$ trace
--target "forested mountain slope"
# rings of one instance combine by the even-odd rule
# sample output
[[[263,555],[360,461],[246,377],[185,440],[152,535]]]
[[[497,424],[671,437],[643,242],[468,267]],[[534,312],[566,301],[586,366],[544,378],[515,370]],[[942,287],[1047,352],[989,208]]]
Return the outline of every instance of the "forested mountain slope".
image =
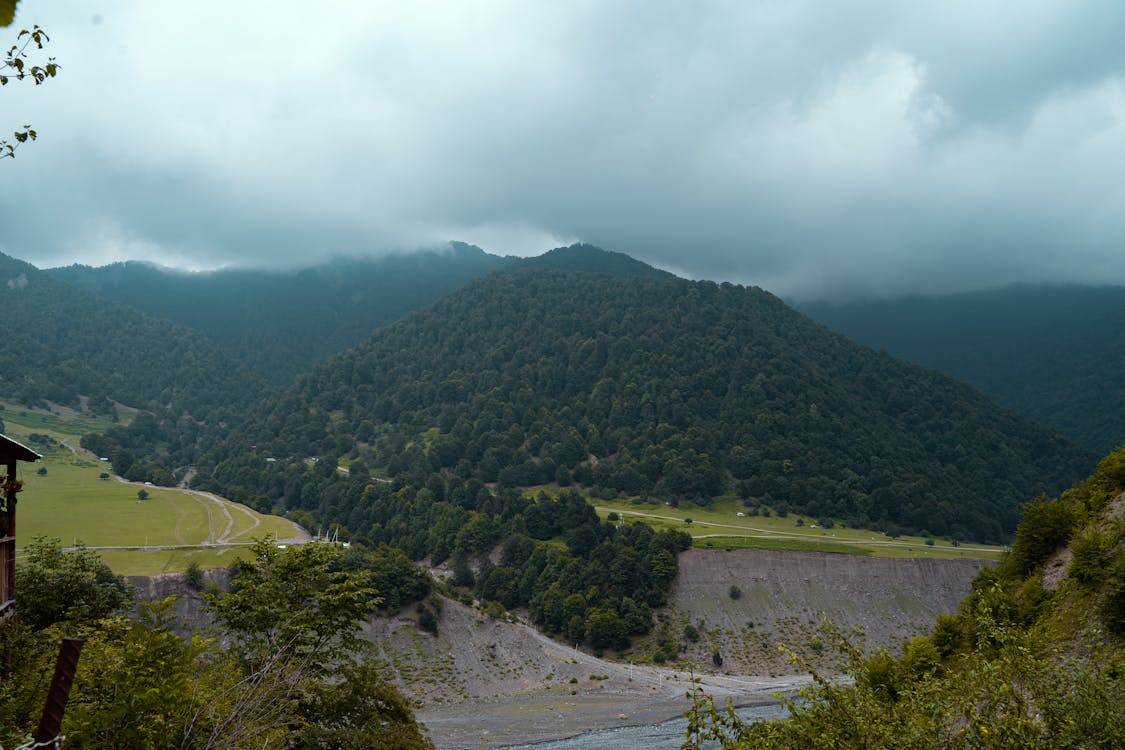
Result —
[[[1090,457],[1064,440],[994,405],[971,388],[931,371],[883,356],[831,333],[759,289],[675,279],[643,279],[551,271],[523,271],[492,275],[385,329],[302,378],[214,454],[215,469],[203,478],[214,487],[254,503],[310,510],[363,534],[372,519],[364,498],[367,471],[383,469],[402,486],[427,487],[427,498],[447,497],[450,482],[499,482],[502,487],[577,482],[610,493],[650,493],[672,501],[703,501],[725,492],[806,514],[997,542],[1014,528],[1022,499],[1065,486],[1089,469]],[[349,476],[305,463],[308,456],[320,456],[319,467],[350,461]]]
[[[176,426],[175,435],[155,436],[146,449],[155,454],[168,447],[161,440],[191,441],[206,426],[235,421],[264,390],[260,381],[198,332],[156,318],[73,287],[21,261],[0,254],[0,307],[3,311],[5,345],[0,348],[0,398],[19,404],[42,407],[49,401],[108,416],[114,414],[114,402],[149,411],[160,420]],[[137,426],[148,431],[154,421],[144,417]]]
[[[474,246],[453,242],[446,251],[429,251],[372,258],[340,258],[315,266],[287,272],[241,269],[188,273],[133,261],[96,268],[78,265],[48,270],[51,275],[97,294],[201,331],[271,381],[288,385],[297,374],[367,339],[372,331],[434,301],[471,280],[500,269],[523,266],[600,272],[623,276],[666,276],[670,275],[626,256],[583,244],[556,249],[537,257],[524,259],[491,255]]]
[[[467,282],[508,264],[509,260],[484,253],[478,248],[458,243],[446,253],[428,252],[371,259],[337,259],[318,266],[290,272],[240,269],[187,273],[134,261],[95,268],[78,265],[48,270],[51,275],[110,299],[199,330],[246,362],[260,374],[278,383],[289,383],[296,374],[364,340],[376,328],[434,300]]]
[[[913,362],[932,367],[975,385],[991,398],[1041,424],[1052,427],[1089,450],[1101,455],[1125,443],[1125,288],[1077,286],[1018,286],[954,295],[832,305],[823,303],[802,305],[801,309],[817,320],[855,340]]]

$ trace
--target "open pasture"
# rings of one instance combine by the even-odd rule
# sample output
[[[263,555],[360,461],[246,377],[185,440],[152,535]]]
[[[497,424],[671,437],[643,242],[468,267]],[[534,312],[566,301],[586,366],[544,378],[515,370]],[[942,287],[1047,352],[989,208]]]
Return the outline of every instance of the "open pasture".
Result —
[[[947,539],[906,536],[892,538],[880,532],[868,529],[848,528],[837,522],[830,528],[822,528],[818,520],[797,513],[782,517],[775,514],[755,516],[737,500],[725,498],[716,499],[710,508],[688,504],[676,507],[637,498],[603,500],[586,496],[603,519],[615,512],[621,522],[643,522],[658,528],[676,529],[691,534],[695,547],[720,549],[749,548],[784,550],[835,552],[885,557],[912,558],[916,557],[1000,559],[1003,547],[967,542],[955,545]],[[528,489],[528,494],[546,493],[553,496],[565,491],[556,486],[546,485]]]
[[[59,538],[65,547],[80,544],[95,549],[119,575],[143,575],[183,571],[192,560],[204,568],[226,566],[254,539],[271,536],[283,540],[308,536],[288,519],[262,514],[209,493],[126,482],[112,475],[110,466],[78,447],[79,436],[70,431],[85,426],[78,420],[64,420],[47,413],[3,411],[7,433],[43,455],[43,461],[19,466],[24,486],[19,499],[19,539],[22,547],[36,536]],[[31,433],[51,436],[59,444],[47,445],[30,441]]]

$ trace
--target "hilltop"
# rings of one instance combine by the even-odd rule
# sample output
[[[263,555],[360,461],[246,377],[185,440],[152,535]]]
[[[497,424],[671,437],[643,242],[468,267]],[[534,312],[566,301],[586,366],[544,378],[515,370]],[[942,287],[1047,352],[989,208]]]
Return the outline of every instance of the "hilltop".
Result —
[[[338,258],[319,265],[288,271],[233,269],[189,273],[134,260],[97,268],[77,265],[47,270],[49,275],[118,303],[131,305],[150,314],[195,329],[274,383],[289,383],[295,375],[367,338],[371,331],[437,299],[470,280],[508,265],[510,260],[485,253],[482,249],[456,242],[447,249],[375,258]]]
[[[298,374],[364,341],[375,330],[427,305],[472,280],[502,269],[524,268],[557,269],[642,277],[672,277],[628,256],[583,244],[557,248],[532,258],[493,255],[473,245],[451,241],[445,248],[373,257],[339,257],[317,265],[285,271],[239,268],[189,273],[136,260],[97,267],[78,265],[48,269],[48,274],[81,289],[198,331],[272,383],[287,384]]]
[[[198,332],[73,287],[21,261],[0,254],[0,306],[4,311],[6,344],[0,352],[0,384],[5,402],[39,408],[66,407],[113,425],[125,413],[142,410],[127,428],[144,450],[120,455],[115,465],[126,478],[171,484],[174,469],[190,463],[201,436],[240,420],[243,412],[268,390],[263,382],[242,364]]]

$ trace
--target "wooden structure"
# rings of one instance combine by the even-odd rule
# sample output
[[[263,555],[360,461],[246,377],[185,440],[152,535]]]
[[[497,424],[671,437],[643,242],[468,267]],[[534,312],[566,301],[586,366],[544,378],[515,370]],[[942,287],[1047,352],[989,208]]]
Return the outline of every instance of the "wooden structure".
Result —
[[[4,471],[0,493],[0,620],[6,619],[14,611],[16,595],[15,590],[16,517],[17,495],[22,486],[17,475],[18,462],[33,462],[39,460],[41,456],[23,445],[0,434],[0,470]]]

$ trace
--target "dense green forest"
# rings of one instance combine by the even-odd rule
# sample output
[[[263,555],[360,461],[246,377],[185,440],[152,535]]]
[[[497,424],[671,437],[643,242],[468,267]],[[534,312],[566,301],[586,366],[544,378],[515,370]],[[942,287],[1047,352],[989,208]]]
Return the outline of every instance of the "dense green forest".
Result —
[[[200,478],[205,485],[260,507],[308,511],[324,520],[341,520],[357,534],[368,534],[363,493],[383,475],[439,501],[470,480],[510,487],[581,484],[599,493],[649,494],[675,502],[705,503],[722,493],[736,493],[747,501],[850,523],[999,542],[1015,526],[1021,498],[1063,488],[1091,464],[1089,457],[1063,440],[990,403],[974,390],[936,373],[870,351],[828,331],[758,289],[674,279],[638,279],[553,271],[496,273],[375,334],[369,341],[319,367],[261,410],[216,451]]]
[[[4,309],[5,345],[0,351],[0,397],[11,403],[47,408],[49,401],[114,420],[119,405],[142,409],[137,426],[148,438],[140,451],[147,457],[142,473],[129,472],[128,476],[169,483],[173,468],[186,465],[202,435],[239,421],[247,408],[268,392],[261,380],[197,331],[161,320],[131,308],[74,288],[18,260],[0,254],[0,305]]]
[[[118,263],[98,268],[77,266],[49,269],[48,273],[73,285],[177,323],[195,328],[255,370],[260,376],[280,384],[288,384],[295,375],[367,338],[373,330],[433,301],[469,281],[506,265],[510,260],[488,254],[474,247],[455,242],[448,252],[428,252],[371,259],[337,259],[321,265],[289,272],[237,269],[187,273],[139,262]]]
[[[846,683],[815,672],[814,681],[790,706],[790,720],[747,725],[697,693],[686,747],[700,747],[705,737],[719,740],[723,749],[808,747],[863,748],[1120,748],[1125,735],[1125,503],[1125,448],[1105,457],[1094,475],[1054,499],[1038,498],[1025,507],[1010,554],[1000,567],[983,569],[957,613],[939,618],[931,634],[910,640],[899,657],[882,650],[868,657],[847,635],[826,627],[828,639],[837,648],[843,670],[855,679]]]
[[[1057,286],[1020,286],[944,296],[858,302],[836,305],[822,303],[801,305],[801,309],[815,319],[853,339],[896,356],[933,368],[975,385],[995,401],[1060,432],[1079,445],[1101,456],[1125,443],[1125,349],[1125,287]]]
[[[503,268],[522,267],[593,271],[622,276],[669,276],[627,256],[586,245],[559,248],[533,258],[499,257],[468,244],[453,242],[446,251],[429,251],[372,258],[340,258],[315,266],[286,272],[240,269],[187,273],[139,262],[118,263],[98,268],[77,265],[47,270],[48,274],[101,296],[198,330],[274,384],[289,384],[294,376],[367,339],[373,330],[433,302],[471,280]]]

